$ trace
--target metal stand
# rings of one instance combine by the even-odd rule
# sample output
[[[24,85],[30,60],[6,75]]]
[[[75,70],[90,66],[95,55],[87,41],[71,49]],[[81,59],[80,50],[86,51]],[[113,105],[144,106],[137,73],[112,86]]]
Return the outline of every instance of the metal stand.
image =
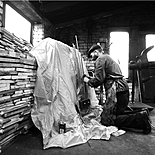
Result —
[[[142,52],[139,57],[138,55],[136,58],[136,61],[131,61],[129,65],[129,70],[130,68],[133,72],[132,83],[132,98],[130,106],[133,108],[147,108],[151,110],[153,110],[153,107],[150,106],[144,103],[145,102],[144,99],[144,86],[143,88],[144,83],[150,79],[151,77],[149,70],[149,67],[154,65],[155,67],[155,62],[153,63],[149,63],[147,57],[147,53],[155,46],[150,46],[150,47],[142,51]],[[137,102],[134,101],[135,89],[135,76],[137,72],[137,82],[139,90],[139,101]]]

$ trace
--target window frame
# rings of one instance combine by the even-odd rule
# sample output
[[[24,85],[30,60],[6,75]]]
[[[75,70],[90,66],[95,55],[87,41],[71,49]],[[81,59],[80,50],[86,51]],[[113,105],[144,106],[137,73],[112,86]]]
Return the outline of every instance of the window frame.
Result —
[[[5,20],[6,16],[5,18],[6,14],[6,3],[8,5],[18,13],[24,18],[28,21],[29,21],[31,25],[30,34],[30,42],[32,45],[32,39],[33,25],[33,21],[32,21],[23,13],[8,1],[4,1],[3,6],[3,19],[2,24],[3,22],[3,26],[5,29]]]

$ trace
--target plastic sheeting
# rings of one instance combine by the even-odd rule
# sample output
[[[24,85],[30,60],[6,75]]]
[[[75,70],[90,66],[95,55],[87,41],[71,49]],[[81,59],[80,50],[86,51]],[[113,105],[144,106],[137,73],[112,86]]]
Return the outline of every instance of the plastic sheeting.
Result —
[[[37,128],[41,131],[43,139],[43,148],[46,149],[50,147],[57,147],[66,148],[84,143],[85,143],[90,139],[102,139],[109,140],[112,133],[117,132],[118,128],[111,126],[112,127],[107,127],[100,124],[100,116],[102,109],[98,104],[94,89],[87,86],[88,88],[88,96],[91,101],[91,109],[90,114],[82,118],[77,112],[74,105],[78,105],[79,99],[85,95],[87,95],[83,93],[83,84],[82,79],[83,73],[82,68],[84,69],[84,73],[88,74],[83,60],[79,51],[59,41],[50,38],[46,38],[35,47],[30,52],[36,59],[38,65],[37,72],[37,78],[34,95],[35,99],[35,103],[32,109],[31,116],[34,123]],[[66,124],[66,133],[59,134],[59,128],[58,124],[60,120],[64,121]]]

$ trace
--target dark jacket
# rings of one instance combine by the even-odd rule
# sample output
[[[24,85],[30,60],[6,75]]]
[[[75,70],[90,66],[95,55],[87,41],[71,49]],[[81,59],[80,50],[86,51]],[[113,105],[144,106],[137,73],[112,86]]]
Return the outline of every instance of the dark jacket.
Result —
[[[119,65],[107,54],[104,54],[99,57],[98,58],[96,61],[95,65],[94,78],[90,79],[88,83],[89,86],[93,87],[97,87],[101,85],[104,85],[106,90],[107,88],[108,90],[108,86],[106,85],[107,81],[111,80],[115,80],[118,87],[120,86],[121,87],[121,91],[123,91],[128,90],[128,86],[127,82],[123,80],[123,76]],[[118,91],[120,91],[119,89]]]

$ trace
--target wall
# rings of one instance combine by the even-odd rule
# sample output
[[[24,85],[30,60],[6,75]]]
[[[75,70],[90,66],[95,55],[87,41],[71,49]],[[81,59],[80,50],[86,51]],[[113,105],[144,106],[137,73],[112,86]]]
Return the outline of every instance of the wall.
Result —
[[[90,17],[86,20],[85,21],[81,21],[81,23],[75,23],[69,26],[66,25],[65,27],[57,29],[56,32],[56,36],[55,38],[61,41],[70,45],[75,42],[74,34],[78,36],[78,40],[80,51],[81,53],[86,54],[87,51],[92,44],[97,42],[100,37],[107,36],[109,35],[109,31],[114,28],[119,29],[117,30],[125,29],[129,31],[130,38],[129,49],[129,61],[131,60],[135,60],[136,56],[145,48],[144,44],[141,44],[143,39],[139,38],[143,36],[139,34],[142,31],[149,32],[147,31],[155,32],[155,21],[154,14],[155,16],[155,11],[152,4],[148,3],[140,3],[131,8],[120,8],[122,9],[116,11],[112,11],[108,13],[104,17],[104,15],[92,17]],[[140,40],[141,42],[138,41]]]

